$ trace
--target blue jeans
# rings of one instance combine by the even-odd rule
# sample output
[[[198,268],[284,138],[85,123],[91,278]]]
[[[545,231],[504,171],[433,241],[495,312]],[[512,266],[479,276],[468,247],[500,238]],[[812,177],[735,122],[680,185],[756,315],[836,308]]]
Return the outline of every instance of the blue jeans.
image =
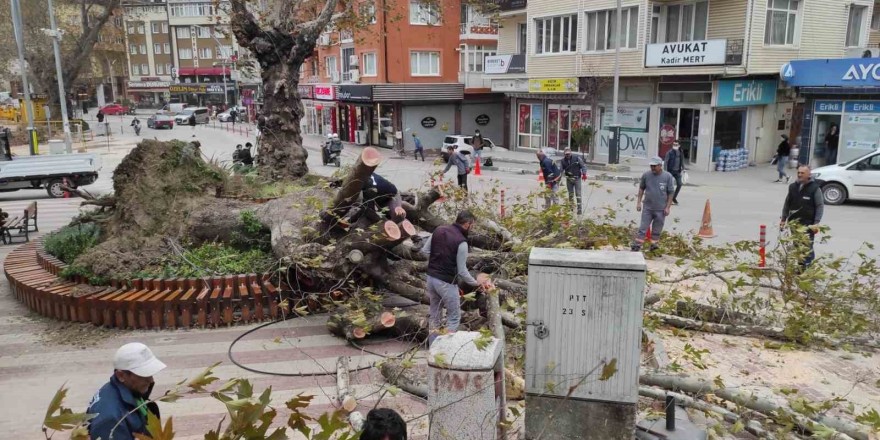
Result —
[[[787,178],[787,175],[784,170],[785,170],[785,166],[786,164],[789,160],[789,156],[779,156],[778,159],[777,164],[777,168],[779,179]]]
[[[427,275],[427,293],[430,302],[429,309],[429,331],[434,332],[441,327],[445,327],[450,332],[456,331],[460,323],[461,317],[461,311],[459,289],[457,285],[445,282]],[[441,309],[446,309],[446,319],[441,319]]]

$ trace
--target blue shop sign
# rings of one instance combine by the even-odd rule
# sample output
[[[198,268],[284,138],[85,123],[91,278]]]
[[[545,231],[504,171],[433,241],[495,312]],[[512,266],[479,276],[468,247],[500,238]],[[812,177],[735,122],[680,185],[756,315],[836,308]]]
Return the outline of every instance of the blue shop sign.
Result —
[[[843,109],[843,101],[839,101],[817,100],[815,103],[814,108],[817,113],[841,113]]]
[[[794,60],[783,65],[780,69],[780,77],[790,86],[802,87],[843,86],[880,86],[880,61],[876,58],[846,58],[838,59]]]
[[[719,82],[717,101],[716,107],[737,107],[744,106],[763,105],[775,103],[776,98],[777,84],[777,80],[723,80]]]
[[[880,101],[847,101],[845,105],[846,113],[880,113]]]

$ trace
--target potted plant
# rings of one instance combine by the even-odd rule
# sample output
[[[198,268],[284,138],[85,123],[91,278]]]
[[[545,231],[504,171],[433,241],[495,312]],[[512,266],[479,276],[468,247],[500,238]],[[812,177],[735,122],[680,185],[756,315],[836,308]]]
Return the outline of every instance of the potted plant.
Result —
[[[572,139],[572,150],[587,154],[590,150],[595,132],[592,126],[582,126],[572,131],[571,137]]]

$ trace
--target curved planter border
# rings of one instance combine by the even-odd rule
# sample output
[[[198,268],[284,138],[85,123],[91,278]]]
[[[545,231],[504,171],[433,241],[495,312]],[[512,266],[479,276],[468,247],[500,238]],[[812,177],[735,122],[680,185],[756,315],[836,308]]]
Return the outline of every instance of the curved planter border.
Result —
[[[59,275],[66,264],[45,252],[41,239],[20,246],[10,253],[4,264],[4,271],[16,298],[32,310],[44,316],[66,321],[87,322],[107,327],[141,329],[216,327],[275,319],[281,314],[279,289],[271,282],[267,274],[248,274],[201,278],[149,279],[135,279],[128,282],[113,279],[108,286],[85,286],[86,279],[79,277],[69,280]]]

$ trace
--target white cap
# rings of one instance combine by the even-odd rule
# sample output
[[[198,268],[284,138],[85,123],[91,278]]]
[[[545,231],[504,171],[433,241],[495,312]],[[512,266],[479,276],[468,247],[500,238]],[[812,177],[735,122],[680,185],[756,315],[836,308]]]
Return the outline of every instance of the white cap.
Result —
[[[141,377],[150,377],[167,367],[164,363],[158,360],[147,346],[141,343],[130,343],[124,345],[118,349],[114,357],[114,370],[129,371]]]

